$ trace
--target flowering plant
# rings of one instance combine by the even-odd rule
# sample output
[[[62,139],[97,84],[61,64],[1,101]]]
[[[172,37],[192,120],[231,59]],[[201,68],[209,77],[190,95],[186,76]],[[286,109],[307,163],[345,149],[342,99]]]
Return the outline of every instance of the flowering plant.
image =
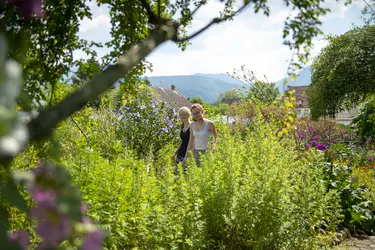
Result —
[[[36,225],[33,229],[42,240],[38,245],[38,249],[61,249],[60,244],[67,240],[71,246],[78,247],[83,250],[93,250],[100,249],[104,235],[102,231],[92,224],[90,218],[86,215],[87,209],[86,205],[81,202],[81,197],[79,189],[71,184],[71,177],[67,170],[63,167],[42,161],[31,172],[16,172],[14,177],[17,182],[25,186],[31,197],[33,205],[27,212],[29,219],[36,219]],[[8,235],[11,245],[15,248],[28,249],[28,233],[24,230],[12,232]]]
[[[136,98],[122,101],[124,104],[116,111],[117,121],[114,125],[118,126],[118,135],[123,141],[126,146],[136,151],[139,156],[143,156],[152,155],[157,156],[165,145],[172,142],[172,143],[177,139],[179,132],[179,125],[177,119],[177,113],[175,107],[167,103],[158,100],[149,88],[141,88]]]

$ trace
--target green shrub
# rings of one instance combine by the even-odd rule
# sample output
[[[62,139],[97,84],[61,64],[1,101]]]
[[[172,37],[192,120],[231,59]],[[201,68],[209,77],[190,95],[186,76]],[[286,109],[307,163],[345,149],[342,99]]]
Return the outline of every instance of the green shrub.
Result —
[[[375,97],[372,97],[365,103],[363,108],[359,114],[352,120],[352,124],[354,124],[357,126],[358,134],[364,139],[368,137],[375,139]]]
[[[83,199],[89,205],[88,214],[96,223],[102,225],[108,232],[104,249],[323,249],[327,246],[341,218],[338,194],[334,189],[327,191],[323,170],[318,163],[323,160],[323,155],[316,151],[306,152],[303,158],[295,155],[293,141],[287,138],[281,140],[272,133],[276,128],[255,120],[245,137],[239,133],[232,133],[227,126],[217,123],[220,140],[215,154],[208,152],[203,158],[203,168],[197,168],[192,158],[189,157],[187,175],[174,176],[170,156],[175,145],[167,142],[163,145],[164,152],[152,161],[146,158],[139,157],[136,150],[126,147],[118,137],[116,126],[110,126],[112,118],[90,108],[76,114],[74,118],[78,126],[72,120],[61,123],[54,136],[60,143],[61,151],[59,160],[72,174],[74,183],[80,187]],[[18,169],[32,165],[35,160],[53,147],[52,142],[47,142],[44,147],[36,146],[18,157],[13,167]],[[29,222],[14,221],[14,227],[26,227]]]

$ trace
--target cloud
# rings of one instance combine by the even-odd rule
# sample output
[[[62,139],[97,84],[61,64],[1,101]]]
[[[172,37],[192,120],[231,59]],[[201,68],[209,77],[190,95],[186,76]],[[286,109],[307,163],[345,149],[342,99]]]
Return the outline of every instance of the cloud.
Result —
[[[93,32],[98,31],[98,28],[105,28],[106,30],[110,29],[111,25],[110,22],[110,18],[109,16],[104,14],[99,14],[101,15],[95,16],[92,20],[85,18],[87,19],[82,20],[81,24],[80,25],[80,33]]]
[[[290,15],[296,15],[297,12],[285,7],[281,0],[270,0],[271,13],[269,18],[261,13],[256,14],[251,6],[231,21],[214,25],[203,34],[192,40],[193,45],[188,46],[187,50],[183,52],[172,42],[165,43],[148,56],[147,60],[153,64],[153,72],[146,72],[147,76],[160,75],[182,75],[200,73],[220,73],[231,72],[244,64],[258,76],[266,75],[270,81],[275,81],[285,76],[290,58],[292,54],[288,47],[282,44],[282,31],[286,17]],[[105,42],[111,39],[109,32],[111,27],[108,6],[104,5],[97,7],[95,0],[89,3],[93,15],[92,20],[86,19],[81,22],[80,36],[88,40]],[[328,33],[336,34],[343,31],[343,27],[338,28],[334,21],[346,19],[349,12],[353,22],[358,22],[360,14],[358,8],[364,4],[359,1],[354,1],[354,5],[346,6],[341,2],[334,0],[329,0],[324,3],[324,7],[328,7],[332,10],[322,19],[324,24],[328,23],[333,25],[323,25],[323,30]],[[203,27],[222,11],[225,5],[219,1],[210,1],[207,5],[202,7],[196,14],[191,26],[187,29],[189,35]],[[314,47],[311,52],[316,57],[327,42],[318,37],[314,42]],[[97,49],[100,56],[107,53],[108,49]],[[350,29],[349,23],[345,21],[345,30]],[[82,53],[74,53],[78,57],[85,57]],[[236,8],[243,2],[239,1],[236,5]]]
[[[278,80],[284,77],[287,71],[288,63],[292,55],[288,47],[282,44],[282,31],[286,17],[290,15],[296,15],[296,11],[292,11],[278,4],[272,4],[270,17],[266,17],[262,13],[254,14],[253,9],[249,8],[231,22],[222,23],[211,28],[201,36],[193,40],[194,48],[189,48],[184,52],[175,52],[171,53],[171,48],[174,44],[169,43],[151,55],[147,58],[153,65],[153,72],[146,72],[148,76],[159,75],[179,75],[199,73],[220,73],[231,72],[244,64],[258,76],[266,75],[269,80],[274,81]],[[325,5],[333,10],[323,19],[323,23],[331,20],[344,19],[346,15],[353,7],[347,7],[333,0],[329,0]],[[209,3],[207,8],[201,12],[202,14],[198,16],[198,20],[194,22],[190,31],[197,30],[211,19],[214,14],[219,8],[216,4],[213,8]],[[314,41],[314,47],[311,52],[312,57],[318,55],[321,49],[327,45],[327,41],[317,38]],[[335,33],[335,30],[325,30],[325,32]]]

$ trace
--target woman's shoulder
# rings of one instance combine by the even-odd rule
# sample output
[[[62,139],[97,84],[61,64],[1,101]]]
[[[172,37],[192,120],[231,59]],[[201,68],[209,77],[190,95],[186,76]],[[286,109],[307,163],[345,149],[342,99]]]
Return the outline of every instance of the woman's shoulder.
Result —
[[[204,119],[207,124],[213,124],[213,121],[209,119],[205,118]]]

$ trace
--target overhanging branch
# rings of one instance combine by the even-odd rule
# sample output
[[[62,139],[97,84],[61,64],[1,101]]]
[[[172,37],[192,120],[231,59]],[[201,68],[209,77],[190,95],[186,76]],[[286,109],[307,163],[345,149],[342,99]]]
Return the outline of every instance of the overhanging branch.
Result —
[[[202,6],[207,3],[207,0],[202,0],[191,13],[191,17],[193,17],[195,14],[200,8]]]
[[[149,23],[157,25],[158,23],[159,25],[161,20],[160,16],[160,13],[158,14],[159,16],[158,16],[152,11],[151,6],[147,1],[148,0],[140,0],[142,4],[142,5],[145,9],[149,18]]]
[[[209,28],[214,24],[217,24],[232,18],[236,15],[238,14],[246,8],[249,4],[249,2],[245,4],[235,12],[233,14],[223,17],[217,17],[213,19],[212,20],[212,21],[202,28],[196,32],[189,36],[185,38],[180,39],[176,39],[175,42],[183,42],[187,40],[189,40],[199,35],[205,31]],[[196,12],[199,8],[201,6],[197,5],[199,6],[194,10],[192,14]]]
[[[71,115],[85,106],[88,102],[93,100],[110,88],[114,83],[126,75],[132,68],[138,64],[159,45],[166,41],[175,39],[177,32],[177,24],[172,21],[167,21],[166,24],[160,26],[154,29],[150,34],[148,38],[140,42],[128,51],[124,56],[120,57],[118,63],[107,67],[104,71],[97,75],[89,82],[79,90],[69,95],[61,102],[55,106],[42,112],[28,124],[28,129],[30,137],[30,141],[34,141],[42,139],[50,135],[52,131],[58,124],[60,122],[66,119]]]

